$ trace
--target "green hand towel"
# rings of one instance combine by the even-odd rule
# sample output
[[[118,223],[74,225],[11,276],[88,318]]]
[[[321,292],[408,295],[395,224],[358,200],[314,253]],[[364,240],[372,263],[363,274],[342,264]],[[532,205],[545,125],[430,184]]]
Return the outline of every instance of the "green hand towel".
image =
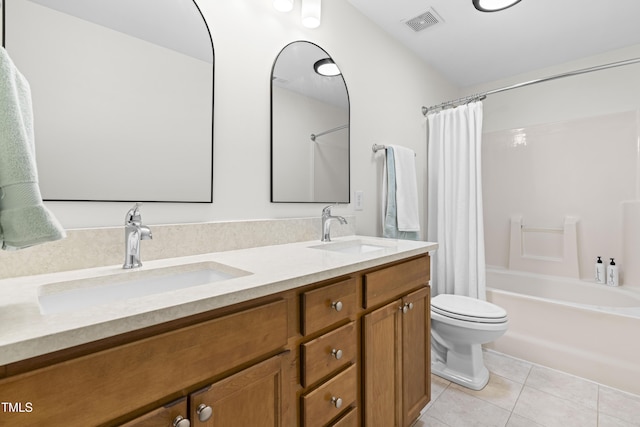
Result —
[[[30,87],[24,76],[19,72],[4,48],[0,48],[0,239],[4,250],[15,250],[50,241],[61,239],[66,236],[65,231],[53,215],[43,204],[38,184],[33,125],[33,117]]]

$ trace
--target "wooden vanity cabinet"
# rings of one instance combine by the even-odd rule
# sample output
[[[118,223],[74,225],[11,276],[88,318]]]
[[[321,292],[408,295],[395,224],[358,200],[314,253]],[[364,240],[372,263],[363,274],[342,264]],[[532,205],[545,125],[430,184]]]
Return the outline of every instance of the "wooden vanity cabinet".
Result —
[[[425,254],[224,308],[167,324],[113,338],[107,343],[91,343],[37,360],[28,360],[0,369],[0,393],[5,401],[31,402],[32,413],[0,413],[0,425],[183,427],[188,419],[190,426],[241,427],[357,427],[406,427],[415,420],[430,398],[430,344],[429,257]]]
[[[362,344],[364,396],[364,426],[369,427],[408,427],[418,418],[421,409],[430,401],[430,290],[427,284],[429,269],[428,258],[419,258],[414,260],[365,275],[364,305],[396,298],[362,316],[363,340]],[[401,293],[417,287],[415,291],[405,294]]]
[[[353,425],[362,425],[366,427],[408,427],[415,421],[430,399],[430,262],[428,254],[365,271],[335,284],[328,284],[301,295],[301,332],[312,336],[308,341],[303,335],[300,347],[301,383],[301,425],[307,427]],[[333,384],[337,379],[346,378],[349,371],[359,374],[355,387],[358,394],[349,396],[350,389]],[[342,365],[332,357],[338,347],[346,360]],[[343,411],[331,406],[331,400],[340,397]],[[335,309],[338,305],[346,312],[341,315]],[[359,307],[351,309],[356,300]],[[318,331],[323,334],[316,337]]]

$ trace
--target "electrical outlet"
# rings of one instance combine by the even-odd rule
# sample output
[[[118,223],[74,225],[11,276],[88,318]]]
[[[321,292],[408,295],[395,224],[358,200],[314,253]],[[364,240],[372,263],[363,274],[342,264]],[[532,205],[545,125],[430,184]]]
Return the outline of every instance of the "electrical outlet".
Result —
[[[355,210],[358,211],[362,211],[363,209],[363,191],[359,190],[360,191],[355,191]]]

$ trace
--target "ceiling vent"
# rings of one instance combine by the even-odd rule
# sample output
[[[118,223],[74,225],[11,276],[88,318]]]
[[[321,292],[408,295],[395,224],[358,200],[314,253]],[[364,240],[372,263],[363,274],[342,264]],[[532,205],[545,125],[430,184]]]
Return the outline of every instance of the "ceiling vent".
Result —
[[[429,10],[417,16],[406,21],[405,22],[406,25],[416,32],[419,32],[442,22],[444,21],[442,19],[432,7]]]

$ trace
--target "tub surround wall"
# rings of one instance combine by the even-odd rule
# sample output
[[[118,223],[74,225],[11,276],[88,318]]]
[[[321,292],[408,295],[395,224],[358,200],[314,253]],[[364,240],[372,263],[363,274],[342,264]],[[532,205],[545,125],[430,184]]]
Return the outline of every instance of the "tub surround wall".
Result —
[[[633,223],[633,204],[624,203],[636,197],[636,176],[640,171],[636,158],[638,150],[638,111],[631,111],[485,133],[483,151],[483,191],[485,199],[485,232],[487,264],[543,274],[568,276],[594,281],[594,263],[599,255],[606,264],[615,257],[622,279],[619,283],[630,286],[640,286],[640,279],[626,274],[627,264],[634,264],[632,256],[623,256],[624,252],[632,254],[640,239],[640,233],[630,234]],[[534,256],[509,257],[515,252],[522,252],[530,242],[523,240],[541,236],[559,239],[535,243]],[[522,248],[512,246],[519,231],[512,226],[514,215],[522,218]],[[559,233],[524,232],[528,230],[557,230]],[[565,218],[578,217],[568,229]],[[626,221],[621,221],[626,210]]]
[[[315,240],[321,241],[321,218],[315,217],[290,219],[217,222],[190,224],[150,225],[154,239],[141,242],[141,261],[187,256],[255,247]],[[120,226],[99,228],[67,230],[67,239],[13,252],[0,251],[0,279],[121,264],[124,260],[124,228]],[[332,237],[355,235],[355,218],[347,215],[348,224],[343,225],[335,221],[332,225]]]
[[[524,226],[522,215],[516,215],[511,217],[510,230],[509,261],[508,265],[510,269],[524,271],[535,272],[579,278],[577,230],[578,218],[569,216],[564,218],[563,228],[551,228]]]
[[[640,65],[630,65],[552,81],[490,95],[484,102],[483,188],[485,200],[485,234],[487,264],[500,267],[508,267],[510,217],[522,214],[525,225],[535,227],[561,228],[564,216],[576,216],[580,218],[577,228],[580,276],[584,280],[593,281],[595,257],[602,256],[605,261],[614,256],[619,264],[621,284],[640,288],[640,273],[632,268],[633,252],[640,244],[640,233],[634,233],[629,222],[629,201],[640,200],[640,152],[638,148],[640,99]],[[562,73],[640,56],[640,44],[462,90],[460,95],[468,95]],[[539,132],[546,129],[547,137]]]
[[[640,284],[640,264],[638,261],[640,258],[640,200],[622,202],[622,216],[621,223],[622,245],[622,264],[624,267],[623,277],[621,277],[621,282],[632,284]],[[640,286],[637,287],[640,291]]]

